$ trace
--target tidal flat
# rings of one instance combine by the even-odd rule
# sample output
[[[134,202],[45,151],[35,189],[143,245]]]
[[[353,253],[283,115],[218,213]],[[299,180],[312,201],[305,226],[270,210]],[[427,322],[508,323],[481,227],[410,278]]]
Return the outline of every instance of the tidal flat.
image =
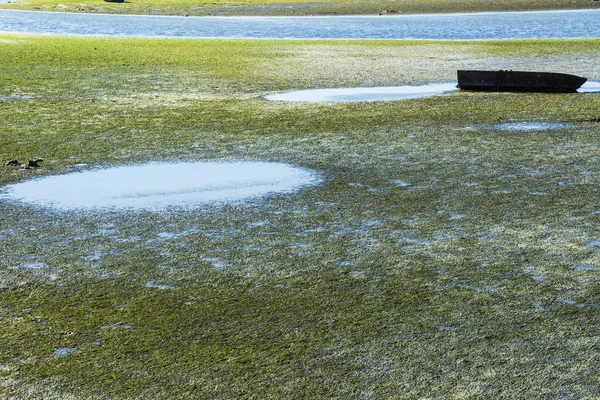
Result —
[[[442,96],[396,101],[345,103],[271,102],[263,96],[295,90],[420,85],[454,80],[457,69],[497,68],[563,71],[600,81],[600,40],[546,40],[482,42],[198,40],[0,35],[1,104],[0,160],[44,159],[38,169],[0,165],[0,192],[11,184],[52,175],[154,162],[258,161],[289,164],[319,172],[322,183],[295,191],[252,198],[246,202],[167,211],[57,210],[11,201],[0,201],[0,397],[22,399],[325,398],[592,398],[598,396],[598,355],[600,232],[599,93],[537,94],[455,92]],[[499,123],[565,124],[563,129],[520,131],[487,129]]]

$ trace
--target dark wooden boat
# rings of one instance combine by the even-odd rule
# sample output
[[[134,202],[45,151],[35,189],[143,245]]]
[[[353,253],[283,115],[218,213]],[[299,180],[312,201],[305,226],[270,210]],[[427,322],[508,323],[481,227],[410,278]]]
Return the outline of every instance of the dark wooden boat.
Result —
[[[465,90],[489,91],[530,92],[543,92],[566,93],[575,92],[588,79],[574,75],[559,73],[518,71],[504,70],[492,71],[470,70],[458,70],[458,88]]]

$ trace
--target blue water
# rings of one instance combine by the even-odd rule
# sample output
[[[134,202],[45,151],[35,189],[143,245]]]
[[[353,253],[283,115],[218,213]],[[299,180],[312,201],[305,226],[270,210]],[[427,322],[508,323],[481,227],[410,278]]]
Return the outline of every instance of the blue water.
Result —
[[[600,10],[486,13],[460,14],[377,16],[290,17],[168,17],[38,12],[0,10],[0,32],[71,35],[107,35],[163,37],[245,38],[310,39],[407,39],[470,40],[552,38],[581,38],[600,37]]]

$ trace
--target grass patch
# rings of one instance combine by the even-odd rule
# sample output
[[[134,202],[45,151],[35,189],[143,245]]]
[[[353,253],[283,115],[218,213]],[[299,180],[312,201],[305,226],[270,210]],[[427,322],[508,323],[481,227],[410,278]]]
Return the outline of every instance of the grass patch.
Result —
[[[70,0],[18,0],[13,2],[0,3],[0,8],[68,12],[135,14],[167,15],[317,15],[406,14],[431,13],[483,12],[490,11],[520,11],[566,9],[582,9],[599,8],[598,4],[589,0],[500,0],[492,2],[465,0],[406,0],[401,2],[393,1],[355,1],[333,0],[324,2],[319,0],[229,0],[207,1],[173,0],[155,0],[142,2],[128,1],[118,4],[96,0],[83,3]]]
[[[467,93],[399,102],[333,104],[277,103],[261,99],[264,94],[294,89],[427,83],[453,80],[457,68],[560,69],[599,80],[597,40],[494,42],[332,42],[75,38],[2,35],[0,100],[0,160],[44,157],[43,168],[27,170],[1,166],[0,181],[3,185],[38,176],[74,171],[83,162],[91,167],[174,160],[265,160],[287,162],[321,171],[326,182],[294,194],[255,199],[246,204],[171,213],[59,213],[0,201],[0,396],[19,398],[357,398],[594,397],[597,393],[596,358],[599,293],[598,288],[598,124],[586,121],[598,117],[598,94],[554,94]],[[532,132],[490,131],[485,125],[504,121],[574,122],[570,129]]]

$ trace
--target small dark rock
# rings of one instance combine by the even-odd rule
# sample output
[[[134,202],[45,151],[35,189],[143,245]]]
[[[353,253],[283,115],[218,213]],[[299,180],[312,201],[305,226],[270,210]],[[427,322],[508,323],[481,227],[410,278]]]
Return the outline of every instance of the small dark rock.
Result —
[[[14,159],[15,160],[11,160],[5,163],[6,166],[19,166],[20,164],[18,160]]]

